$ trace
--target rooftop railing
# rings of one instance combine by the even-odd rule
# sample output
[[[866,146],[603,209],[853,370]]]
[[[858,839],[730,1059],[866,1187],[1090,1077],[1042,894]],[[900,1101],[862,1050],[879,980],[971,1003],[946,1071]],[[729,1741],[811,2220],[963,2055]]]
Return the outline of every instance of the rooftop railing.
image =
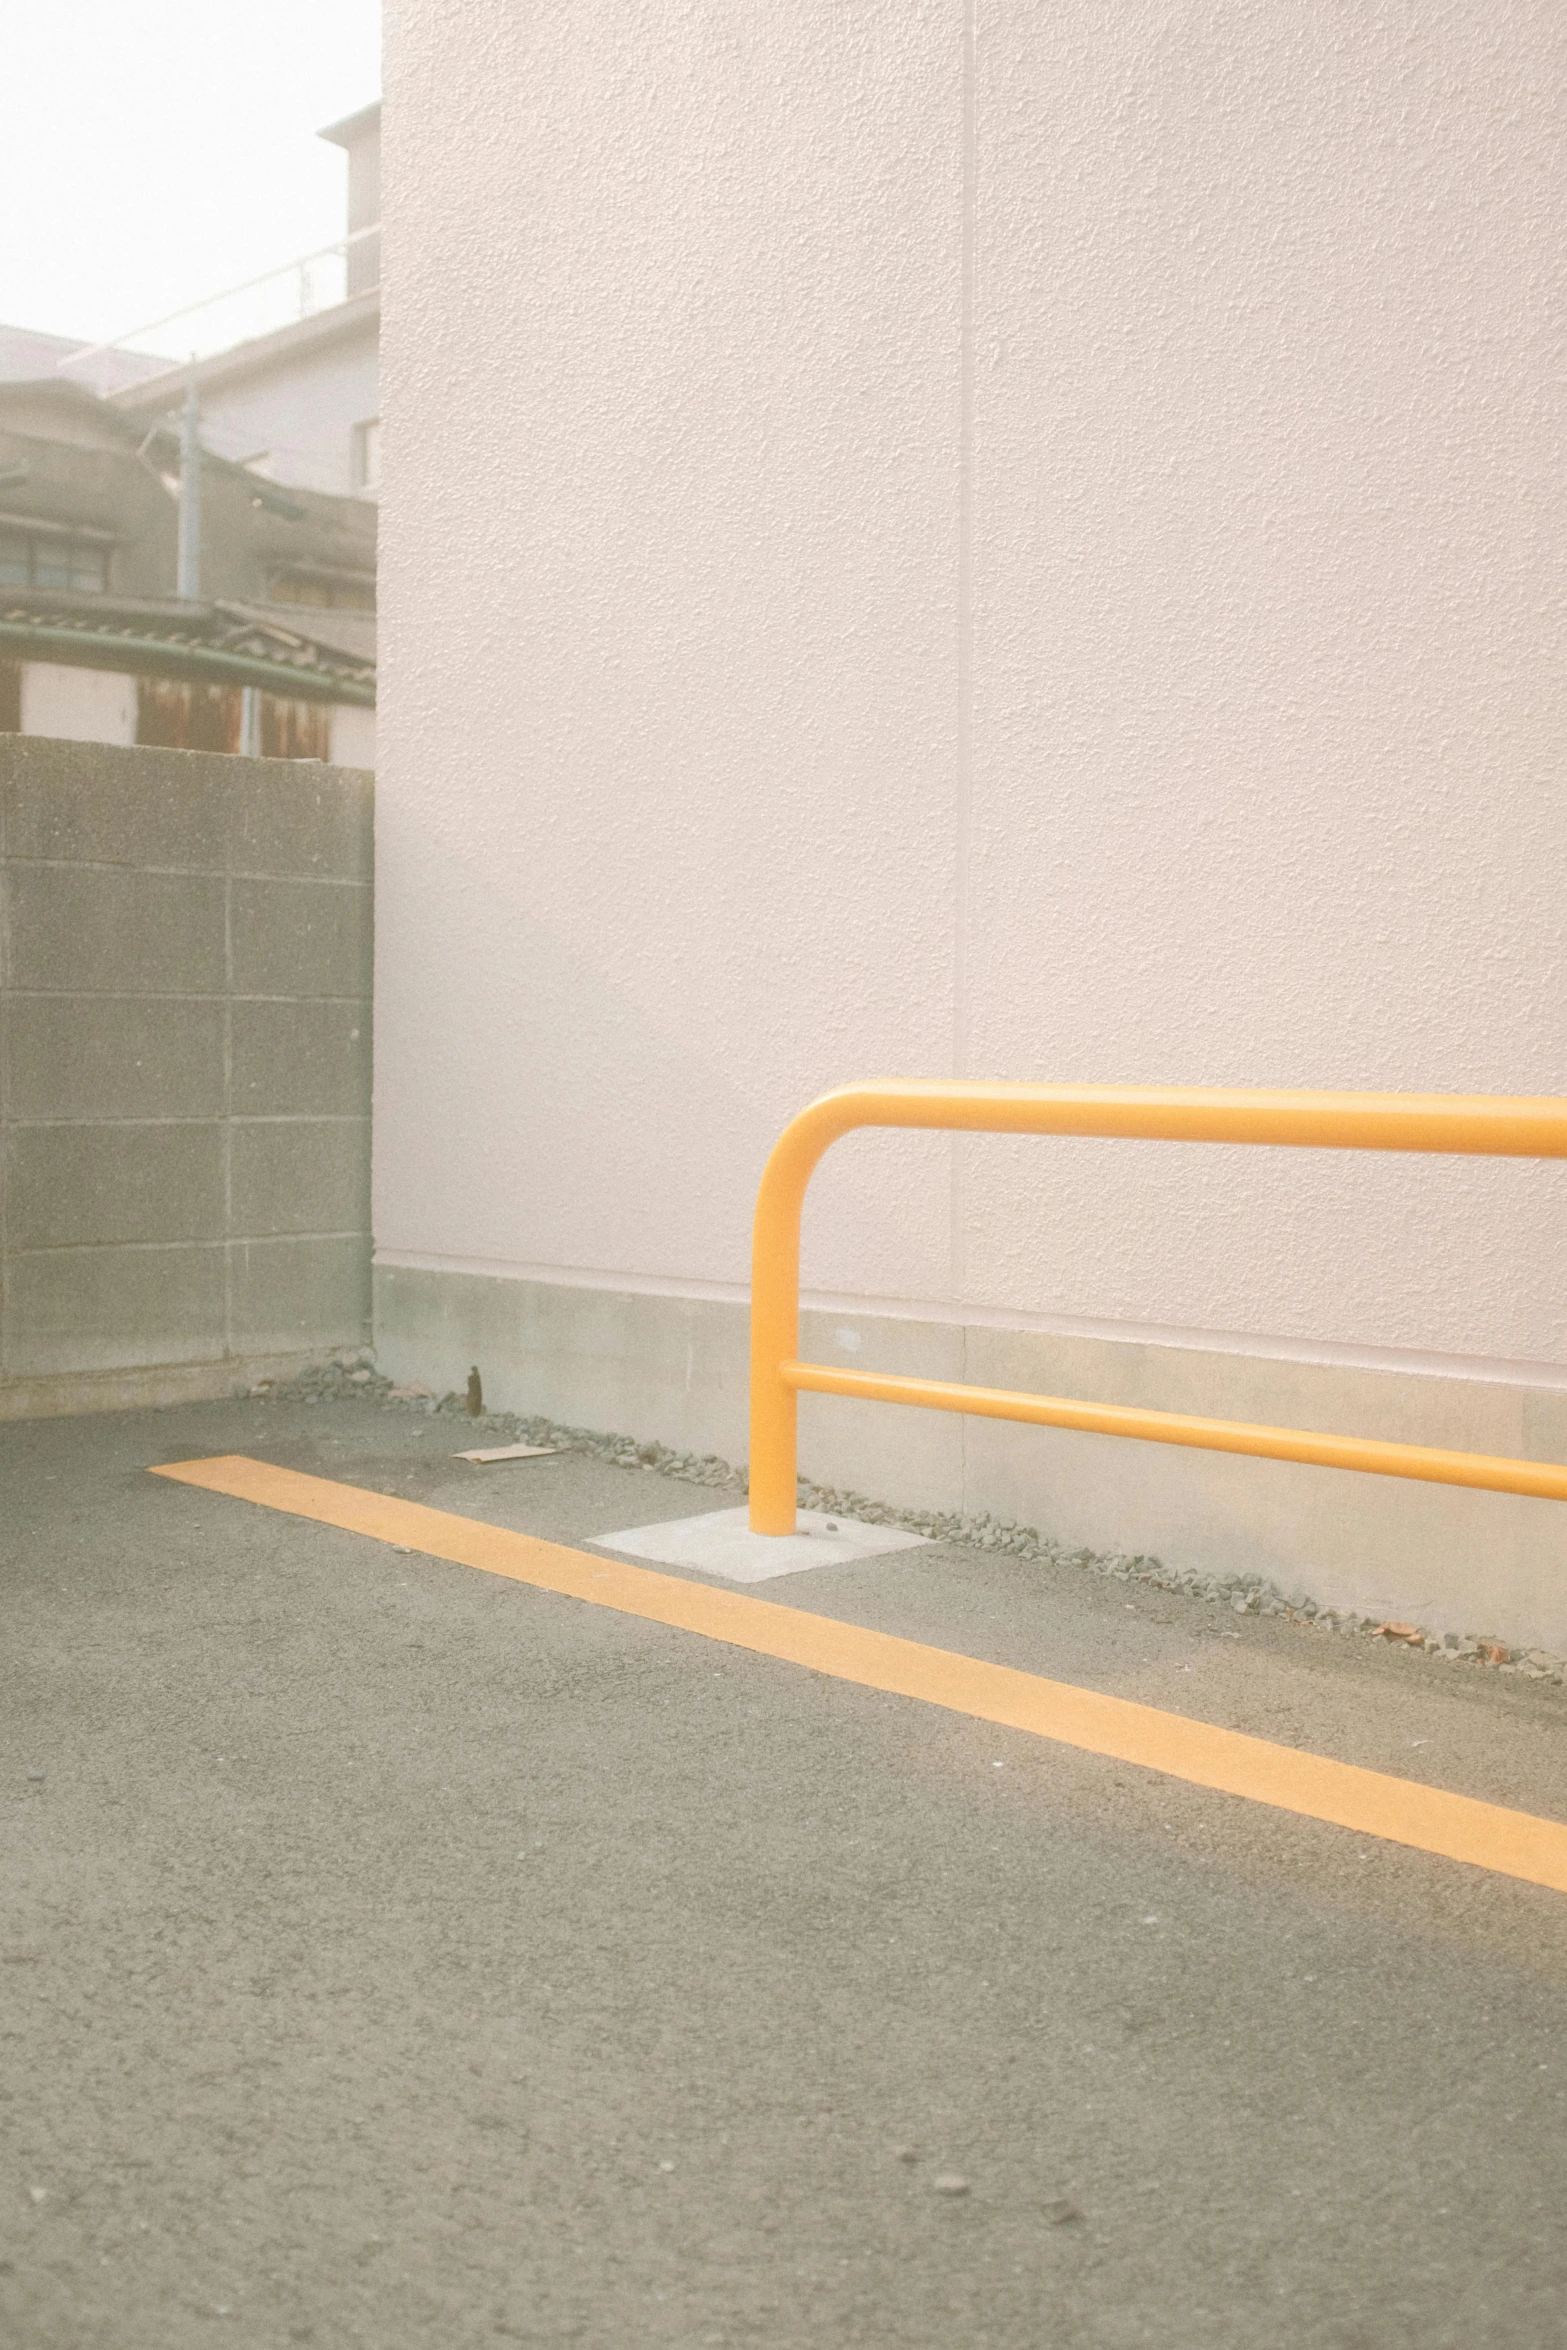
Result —
[[[204,359],[279,330],[337,305],[376,284],[380,225],[379,221],[207,297],[125,331],[105,342],[75,351],[57,363],[65,375],[116,352],[159,362],[171,369]],[[149,365],[149,379],[158,369]]]

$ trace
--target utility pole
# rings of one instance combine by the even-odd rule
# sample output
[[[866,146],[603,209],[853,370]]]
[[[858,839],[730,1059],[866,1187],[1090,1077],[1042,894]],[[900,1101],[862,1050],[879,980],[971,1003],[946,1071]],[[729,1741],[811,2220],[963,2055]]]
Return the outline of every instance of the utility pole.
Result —
[[[191,359],[181,430],[177,594],[181,600],[199,600],[201,593],[201,456],[195,357]]]

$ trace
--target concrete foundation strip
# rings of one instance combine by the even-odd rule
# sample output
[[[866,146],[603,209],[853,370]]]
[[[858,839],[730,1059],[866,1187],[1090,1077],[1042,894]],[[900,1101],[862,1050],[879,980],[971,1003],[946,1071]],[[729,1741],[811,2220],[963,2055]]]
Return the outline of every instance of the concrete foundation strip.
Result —
[[[1301,1815],[1567,1893],[1567,1825],[1217,1727],[1168,1712],[731,1591],[611,1561],[531,1536],[240,1455],[157,1466],[151,1473],[692,1633],[868,1688],[900,1695]]]

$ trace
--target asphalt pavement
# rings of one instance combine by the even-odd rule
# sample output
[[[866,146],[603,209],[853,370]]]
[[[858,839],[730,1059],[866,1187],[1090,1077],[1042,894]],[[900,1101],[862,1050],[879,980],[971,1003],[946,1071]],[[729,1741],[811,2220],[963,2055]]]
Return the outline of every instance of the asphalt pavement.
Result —
[[[365,1404],[240,1402],[0,1427],[0,2341],[19,2350],[465,2349],[476,2344],[920,2350],[1547,2350],[1567,2343],[1565,1896],[145,1473],[150,1464],[236,1451],[568,1543],[734,1501],[579,1453],[475,1469],[460,1422]],[[1559,1690],[1043,1563],[935,1545],[769,1582],[765,1597],[1567,1820],[1567,1696]]]

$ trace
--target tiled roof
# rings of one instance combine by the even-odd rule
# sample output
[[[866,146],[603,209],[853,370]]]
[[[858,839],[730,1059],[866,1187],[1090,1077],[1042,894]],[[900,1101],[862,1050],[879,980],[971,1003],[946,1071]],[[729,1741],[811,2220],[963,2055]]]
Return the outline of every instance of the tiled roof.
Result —
[[[376,679],[375,664],[312,636],[308,622],[296,627],[232,604],[137,601],[34,590],[0,590],[0,657],[41,659],[239,684],[260,684],[281,695],[374,705]]]

